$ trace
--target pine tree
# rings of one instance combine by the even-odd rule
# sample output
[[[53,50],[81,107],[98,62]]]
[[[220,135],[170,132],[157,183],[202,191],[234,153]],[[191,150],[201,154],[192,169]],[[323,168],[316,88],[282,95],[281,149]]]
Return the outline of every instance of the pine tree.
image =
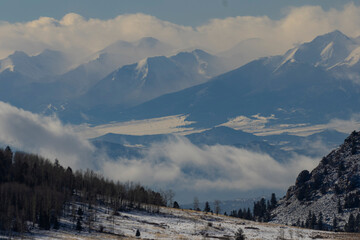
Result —
[[[318,228],[319,230],[323,230],[323,216],[321,211],[319,214],[318,224],[317,222]]]
[[[57,230],[60,228],[60,224],[57,217],[54,217],[53,227],[56,231]]]
[[[317,219],[315,213],[313,213],[311,220],[310,227],[311,229],[315,229],[315,227],[317,223]]]
[[[82,226],[80,218],[80,216],[77,220],[76,226],[76,230],[80,232],[81,230],[82,232]]]
[[[274,209],[276,207],[277,203],[277,201],[275,193],[272,193],[271,197],[270,204],[271,209]]]
[[[309,211],[308,216],[306,220],[305,227],[307,228],[311,228],[311,226],[312,214],[310,210]]]
[[[250,208],[248,208],[246,214],[246,218],[244,219],[251,220],[253,219],[253,216],[252,216]]]
[[[333,231],[337,232],[335,231],[337,231],[337,219],[335,215],[334,214],[333,223]]]
[[[237,217],[240,218],[244,218],[242,209],[239,209],[237,213]]]
[[[360,232],[360,214],[358,213],[355,220],[355,232]]]
[[[350,214],[349,218],[347,223],[346,223],[344,228],[346,232],[355,232],[355,219],[353,215],[354,214]]]
[[[179,209],[180,207],[178,203],[176,202],[178,201],[174,201],[173,208]]]
[[[338,213],[342,213],[343,212],[341,204],[340,199],[338,199],[337,209]]]
[[[204,212],[208,212],[207,213],[211,211],[210,206],[208,201],[206,201],[205,205]]]

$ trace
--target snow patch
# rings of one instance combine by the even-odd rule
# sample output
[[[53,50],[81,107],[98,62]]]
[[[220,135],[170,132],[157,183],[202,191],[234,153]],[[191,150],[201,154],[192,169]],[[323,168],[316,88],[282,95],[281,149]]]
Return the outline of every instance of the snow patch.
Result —
[[[281,63],[274,71],[275,72],[282,66],[289,61],[292,63],[296,61],[294,58],[295,53],[297,52],[298,48],[295,48],[291,50],[290,51],[283,61]]]
[[[8,70],[12,72],[14,71],[14,67],[16,66],[14,66],[12,61],[8,58],[6,59],[5,59],[1,61],[0,62],[0,73],[8,69]]]
[[[136,69],[137,73],[136,73],[138,78],[139,76],[141,80],[145,80],[146,76],[147,78],[148,72],[148,63],[147,59],[149,58],[145,58],[141,60],[137,63]]]
[[[208,78],[209,78],[211,77],[207,75],[206,70],[208,66],[208,63],[200,58],[196,51],[194,51],[192,52],[196,59],[198,63],[198,73],[207,77]]]
[[[26,233],[21,237],[14,239],[34,239],[32,238],[45,240],[52,239],[160,239],[166,240],[179,239],[192,239],[196,240],[205,239],[233,239],[238,229],[242,229],[245,237],[251,240],[261,239],[265,240],[282,239],[300,239],[304,240],[323,239],[357,239],[358,235],[346,233],[338,233],[305,229],[270,223],[260,223],[237,218],[196,211],[160,207],[159,213],[149,213],[142,211],[133,210],[126,212],[118,212],[114,214],[109,213],[109,209],[104,206],[94,206],[94,211],[90,212],[85,205],[78,203],[71,203],[72,207],[76,209],[80,207],[85,209],[83,224],[84,229],[80,232],[73,229],[74,224],[70,216],[60,219],[62,226],[67,226],[59,229],[50,231],[35,229],[30,233]],[[88,231],[89,226],[86,222],[91,213],[96,215],[95,221],[92,222],[92,231]],[[141,237],[135,237],[136,230],[139,230]],[[97,232],[102,227],[103,233]]]
[[[232,119],[231,119],[227,122],[220,125],[220,126],[224,126],[232,128],[236,130],[241,130],[247,132],[254,132],[260,131],[265,128],[265,124],[269,122],[268,121],[272,119],[276,119],[274,114],[268,117],[259,116],[261,115],[257,114],[252,116],[249,118],[245,116],[238,116]]]
[[[138,135],[136,136],[144,135],[167,134],[172,133],[185,134],[189,134],[195,132],[204,131],[202,130],[197,130],[187,126],[196,122],[186,121],[187,115],[172,115],[174,116],[169,116],[157,118],[140,120],[136,120],[124,122],[113,123],[95,126],[94,127],[88,126],[84,126],[78,127],[77,131],[83,136],[87,138],[93,138],[101,136],[110,133],[132,135]]]
[[[353,66],[359,62],[360,60],[360,47],[358,47],[354,50],[353,50],[345,60],[344,62],[349,66]]]
[[[333,48],[334,42],[330,42],[321,52],[320,54],[323,62],[324,61],[325,61],[331,58],[333,54],[334,50]]]

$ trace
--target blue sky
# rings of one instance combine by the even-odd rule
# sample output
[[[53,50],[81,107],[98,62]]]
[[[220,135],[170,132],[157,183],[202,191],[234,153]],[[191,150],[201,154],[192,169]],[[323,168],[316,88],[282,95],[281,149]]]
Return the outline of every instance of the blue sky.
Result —
[[[64,15],[70,12],[75,12],[87,18],[92,18],[109,19],[122,14],[138,13],[139,12],[155,16],[160,19],[183,25],[194,26],[202,25],[212,18],[223,18],[231,16],[261,16],[266,15],[273,19],[278,19],[284,16],[290,7],[296,7],[306,5],[316,5],[320,6],[325,10],[329,10],[330,8],[341,9],[344,4],[352,2],[356,5],[360,6],[360,1],[341,0],[101,0],[19,0],[0,0],[0,20],[11,22],[23,22],[33,20],[43,16],[52,17],[60,20]]]

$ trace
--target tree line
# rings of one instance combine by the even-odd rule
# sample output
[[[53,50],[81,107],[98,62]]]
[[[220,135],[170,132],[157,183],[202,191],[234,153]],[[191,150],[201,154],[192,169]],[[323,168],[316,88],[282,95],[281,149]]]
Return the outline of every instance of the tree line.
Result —
[[[37,155],[20,152],[13,153],[9,146],[4,149],[0,149],[0,230],[7,231],[25,232],[35,225],[42,229],[59,228],[59,218],[63,216],[68,210],[66,206],[72,201],[82,202],[86,203],[90,206],[93,204],[104,204],[110,207],[116,211],[129,207],[134,208],[140,208],[144,206],[165,206],[167,203],[163,195],[139,184],[114,182],[105,178],[101,175],[90,170],[83,171],[79,170],[74,172],[70,167],[65,168],[59,164],[58,159],[54,162]]]

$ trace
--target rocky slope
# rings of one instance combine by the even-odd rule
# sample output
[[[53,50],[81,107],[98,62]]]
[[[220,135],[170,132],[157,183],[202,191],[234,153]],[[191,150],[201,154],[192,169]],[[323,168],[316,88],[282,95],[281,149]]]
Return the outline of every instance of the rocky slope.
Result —
[[[279,206],[272,212],[274,222],[292,225],[305,222],[310,210],[317,216],[322,212],[324,224],[328,228],[332,228],[333,218],[337,218],[339,227],[343,227],[348,220],[351,213],[355,216],[359,213],[360,181],[360,132],[353,132],[350,136],[345,139],[344,143],[321,160],[318,166],[310,172],[306,170],[302,171],[298,176],[294,186],[289,187],[285,197],[279,202]]]

